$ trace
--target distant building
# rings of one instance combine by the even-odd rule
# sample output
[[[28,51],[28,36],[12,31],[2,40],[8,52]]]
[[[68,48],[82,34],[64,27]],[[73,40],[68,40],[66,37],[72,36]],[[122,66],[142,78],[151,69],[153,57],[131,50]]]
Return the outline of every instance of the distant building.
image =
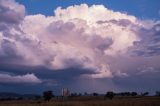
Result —
[[[62,96],[64,97],[68,97],[70,94],[69,90],[67,89],[69,88],[62,88]]]

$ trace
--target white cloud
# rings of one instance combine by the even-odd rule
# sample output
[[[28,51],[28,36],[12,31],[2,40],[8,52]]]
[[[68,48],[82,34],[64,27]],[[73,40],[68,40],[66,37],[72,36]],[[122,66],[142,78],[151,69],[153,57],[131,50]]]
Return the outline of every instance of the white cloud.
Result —
[[[61,19],[65,21],[67,21],[71,19],[80,19],[85,20],[90,23],[88,24],[93,24],[97,22],[98,21],[114,20],[127,19],[132,21],[130,22],[134,22],[136,21],[136,17],[127,15],[128,14],[117,12],[115,12],[106,8],[102,5],[93,5],[90,7],[86,4],[82,4],[80,5],[76,5],[67,7],[66,9],[61,9],[63,8],[59,7],[55,10],[55,14],[56,18]]]
[[[19,75],[17,75],[15,76],[7,74],[0,74],[0,83],[8,83],[12,84],[27,83],[31,83],[32,84],[33,83],[34,84],[43,82],[41,80],[37,78],[34,74]]]
[[[17,17],[21,17],[21,20],[13,26],[7,24],[3,30],[0,30],[0,39],[1,43],[0,49],[0,58],[4,58],[4,55],[1,55],[3,53],[7,57],[19,57],[21,61],[18,61],[17,64],[20,64],[32,66],[44,66],[53,70],[62,69],[73,67],[83,68],[88,69],[92,69],[93,73],[91,74],[92,78],[100,78],[113,77],[112,71],[110,67],[108,57],[115,57],[118,55],[126,55],[129,48],[133,46],[135,41],[140,41],[139,32],[141,28],[146,28],[145,25],[148,25],[148,21],[139,20],[135,17],[127,14],[113,11],[108,9],[102,5],[94,5],[89,7],[87,4],[76,5],[74,6],[70,6],[64,9],[60,8],[60,7],[55,10],[55,16],[51,16],[47,17],[41,14],[35,15],[30,15],[23,17],[25,11],[23,6],[18,4],[13,1],[9,1],[1,0],[6,3],[2,3],[1,7],[5,7],[8,2],[8,11],[14,10],[16,14],[14,19],[20,19]],[[8,17],[12,15],[4,13],[6,17]],[[5,25],[9,21],[2,20]],[[149,26],[152,26],[154,22],[150,22]],[[13,8],[10,4],[14,4]],[[122,72],[118,74],[123,74]],[[5,31],[7,28],[7,32]],[[9,52],[12,51],[12,53]],[[6,61],[6,59],[3,60]]]
[[[41,43],[39,47],[41,53],[41,57],[37,57],[38,55],[34,51],[34,55],[30,57],[26,51],[28,57],[35,60],[34,57],[38,58],[38,61],[44,62],[44,61],[48,61],[48,64],[44,64],[54,69],[62,69],[76,66],[80,66],[84,68],[89,68],[94,69],[97,74],[91,76],[96,77],[112,77],[112,73],[109,68],[107,72],[102,72],[101,64],[105,65],[108,67],[106,55],[112,56],[122,53],[122,54],[127,52],[128,47],[132,46],[134,41],[138,40],[138,37],[134,31],[132,31],[132,26],[136,25],[139,26],[139,23],[135,20],[137,20],[134,16],[130,16],[126,14],[112,11],[108,9],[101,5],[94,5],[89,7],[86,4],[71,6],[65,9],[57,8],[55,11],[55,16],[47,17],[42,15],[26,16],[21,26],[22,29],[28,38]],[[112,22],[114,20],[118,22],[122,20],[121,19],[125,20],[119,24],[121,24],[129,19],[130,24],[126,26],[119,25]],[[99,21],[104,21],[106,22],[101,24],[97,23]],[[83,9],[83,14],[78,11],[82,11]]]

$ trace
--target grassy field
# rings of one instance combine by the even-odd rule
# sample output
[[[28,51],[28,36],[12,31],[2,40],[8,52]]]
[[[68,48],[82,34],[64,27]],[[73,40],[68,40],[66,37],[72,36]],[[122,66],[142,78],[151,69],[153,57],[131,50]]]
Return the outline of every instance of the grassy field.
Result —
[[[24,101],[26,100],[16,101],[2,101],[0,102],[0,106],[160,106],[160,97],[122,97],[124,98],[120,97],[119,98],[117,97],[112,100],[108,100],[110,99],[103,100],[105,99],[101,97],[80,97],[78,98],[72,98],[68,100],[60,100],[54,99],[56,100],[51,100],[50,102],[38,101],[28,100]]]

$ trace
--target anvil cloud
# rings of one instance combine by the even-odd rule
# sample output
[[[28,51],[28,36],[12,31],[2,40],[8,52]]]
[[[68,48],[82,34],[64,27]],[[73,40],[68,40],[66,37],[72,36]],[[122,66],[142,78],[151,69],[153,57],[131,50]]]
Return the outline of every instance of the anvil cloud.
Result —
[[[146,73],[158,73],[160,68],[158,64],[160,58],[159,53],[160,55],[160,21],[144,20],[139,19],[134,16],[126,14],[127,13],[118,12],[108,9],[102,5],[95,5],[89,6],[85,4],[71,6],[64,8],[59,7],[54,11],[55,15],[51,16],[46,16],[41,14],[33,15],[27,15],[24,6],[12,0],[0,0],[0,67],[8,65],[8,66],[43,67],[48,70],[61,74],[69,73],[69,78],[74,77],[73,71],[66,71],[69,69],[77,69],[80,73],[75,76],[81,79],[85,78],[101,80],[102,79],[111,79],[115,86],[118,81],[126,82],[122,80],[130,79],[130,82],[134,82],[133,77],[138,77],[143,74],[145,77]],[[37,77],[35,70],[27,72],[22,70],[26,75],[18,76],[22,72],[10,71],[7,73],[17,73],[14,77],[9,74],[0,74],[1,83],[18,83],[21,78],[22,82],[33,83],[40,83],[48,79],[39,75],[40,78]],[[58,82],[59,77],[53,76],[53,78],[49,78],[49,80],[55,80]],[[0,71],[5,72],[10,69],[5,70],[1,68]],[[36,74],[27,74],[31,72]],[[152,80],[147,77],[146,80]],[[153,70],[146,71],[151,68]],[[58,72],[64,70],[63,73]],[[43,73],[49,72],[47,71]]]

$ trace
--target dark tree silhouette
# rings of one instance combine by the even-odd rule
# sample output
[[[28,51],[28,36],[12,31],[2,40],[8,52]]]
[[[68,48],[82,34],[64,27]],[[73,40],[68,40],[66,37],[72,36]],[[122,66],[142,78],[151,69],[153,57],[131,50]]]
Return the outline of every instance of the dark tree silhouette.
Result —
[[[114,96],[114,93],[111,91],[110,91],[106,93],[105,97],[106,97],[112,100]]]
[[[79,95],[76,93],[72,93],[71,92],[70,97],[77,97]]]
[[[84,92],[84,96],[87,96],[89,94],[86,92]]]
[[[52,91],[44,91],[43,93],[43,97],[45,101],[50,101],[51,99],[54,95],[53,96]]]
[[[137,96],[137,92],[131,92],[131,96]]]
[[[98,93],[93,92],[95,93],[91,94],[94,96],[98,96]]]
[[[131,96],[131,93],[129,92],[121,92],[120,95],[123,96]]]
[[[78,96],[82,96],[81,92],[80,94],[79,92]]]
[[[148,92],[141,93],[141,96],[145,96],[149,95],[149,92]]]
[[[160,91],[156,91],[156,96],[160,96]]]

